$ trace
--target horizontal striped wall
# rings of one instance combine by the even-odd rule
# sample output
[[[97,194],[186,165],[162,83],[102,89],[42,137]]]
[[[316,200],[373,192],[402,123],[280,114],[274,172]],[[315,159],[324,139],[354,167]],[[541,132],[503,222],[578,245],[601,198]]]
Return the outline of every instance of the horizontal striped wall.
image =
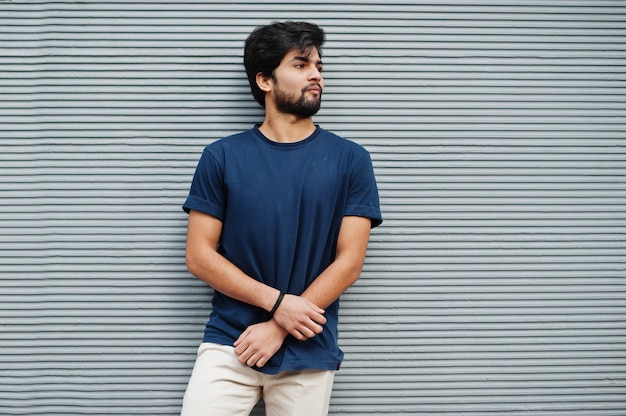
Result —
[[[626,412],[626,3],[622,1],[502,1],[351,1],[333,2],[106,1],[102,2],[0,1],[0,415],[177,415],[209,308],[211,291],[187,273],[184,262],[185,216],[181,209],[200,152],[207,143],[261,121],[262,113],[250,96],[241,65],[242,41],[255,26],[285,19],[313,20],[326,29],[328,41],[324,51],[326,90],[317,123],[365,146],[374,158],[385,223],[374,231],[363,276],[343,297],[340,343],[347,355],[333,390],[330,415],[512,415],[623,416]]]

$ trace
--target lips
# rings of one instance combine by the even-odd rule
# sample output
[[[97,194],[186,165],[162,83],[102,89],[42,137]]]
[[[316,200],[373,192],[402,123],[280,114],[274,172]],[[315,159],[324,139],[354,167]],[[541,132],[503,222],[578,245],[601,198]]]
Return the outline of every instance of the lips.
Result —
[[[316,95],[320,95],[322,91],[321,86],[317,84],[313,84],[315,85],[309,85],[306,89],[307,92],[310,92]]]

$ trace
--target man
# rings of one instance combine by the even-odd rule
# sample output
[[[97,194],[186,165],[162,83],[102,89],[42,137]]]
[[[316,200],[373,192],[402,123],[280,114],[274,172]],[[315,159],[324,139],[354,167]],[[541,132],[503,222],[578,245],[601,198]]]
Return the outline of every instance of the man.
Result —
[[[359,278],[364,261],[370,229],[382,222],[371,160],[366,150],[315,125],[311,117],[320,109],[323,87],[321,48],[325,35],[318,26],[304,22],[283,22],[257,28],[245,42],[244,63],[254,98],[266,109],[263,124],[242,133],[219,140],[206,147],[196,170],[189,195],[183,207],[189,214],[186,260],[190,272],[214,288],[213,308],[183,402],[182,416],[223,416],[248,415],[262,396],[268,415],[285,416],[327,415],[334,374],[344,357],[337,344],[338,297]]]

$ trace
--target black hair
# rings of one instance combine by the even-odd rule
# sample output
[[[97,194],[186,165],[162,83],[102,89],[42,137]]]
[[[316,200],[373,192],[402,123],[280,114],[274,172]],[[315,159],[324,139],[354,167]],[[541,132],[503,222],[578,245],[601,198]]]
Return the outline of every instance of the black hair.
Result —
[[[244,65],[253,96],[258,103],[265,107],[265,92],[260,89],[256,82],[256,77],[259,72],[266,77],[270,77],[288,52],[294,49],[304,52],[312,48],[317,49],[321,57],[321,47],[325,40],[325,35],[322,29],[315,24],[304,22],[285,21],[258,27],[250,34],[245,43],[244,56]]]

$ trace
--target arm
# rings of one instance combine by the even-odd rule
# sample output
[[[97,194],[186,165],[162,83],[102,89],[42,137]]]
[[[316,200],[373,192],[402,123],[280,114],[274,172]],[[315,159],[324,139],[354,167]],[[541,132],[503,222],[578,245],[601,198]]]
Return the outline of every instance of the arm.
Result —
[[[358,279],[365,257],[371,225],[371,220],[363,217],[343,217],[337,244],[336,258],[333,263],[321,274],[315,280],[301,296],[287,295],[271,320],[248,327],[235,343],[235,352],[238,356],[241,363],[253,366],[262,367],[280,348],[287,334],[285,329],[294,313],[298,310],[297,303],[291,303],[304,297],[320,307],[326,307],[336,300],[340,295]],[[298,340],[305,340],[314,336],[322,331],[321,325],[314,331],[307,328],[305,324],[301,324],[295,329]]]
[[[222,230],[222,222],[214,217],[192,209],[189,214],[186,249],[186,262],[189,272],[222,293],[241,301],[267,310],[273,306],[273,300],[277,295],[277,290],[270,287],[248,276],[216,251]]]
[[[222,222],[213,216],[191,209],[189,216],[186,252],[186,261],[188,269],[195,276],[207,283],[216,290],[226,295],[242,302],[262,308],[268,311],[271,310],[280,292],[276,289],[261,282],[247,275],[216,251],[222,230]],[[290,322],[296,319],[300,322],[307,322],[307,326],[315,328],[318,326],[317,322],[324,323],[323,310],[318,307],[308,300],[295,297],[297,309],[301,315],[294,317],[286,317]]]
[[[312,284],[302,295],[320,307],[325,308],[339,298],[341,294],[356,282],[360,275],[365,259],[371,228],[371,220],[368,218],[356,217],[344,217],[340,230],[337,244],[336,259]]]
[[[343,218],[337,242],[336,257],[332,264],[323,271],[305,291],[301,296],[322,308],[326,307],[332,303],[348,288],[357,280],[361,272],[365,258],[371,227],[371,220],[365,217],[347,216]],[[295,312],[291,305],[292,296],[287,296],[274,315],[274,319],[283,327],[287,329],[292,333],[288,322]],[[321,332],[321,326],[317,332],[308,330],[306,325],[301,324],[294,329],[302,335],[296,338],[302,340],[313,337],[317,333]]]

